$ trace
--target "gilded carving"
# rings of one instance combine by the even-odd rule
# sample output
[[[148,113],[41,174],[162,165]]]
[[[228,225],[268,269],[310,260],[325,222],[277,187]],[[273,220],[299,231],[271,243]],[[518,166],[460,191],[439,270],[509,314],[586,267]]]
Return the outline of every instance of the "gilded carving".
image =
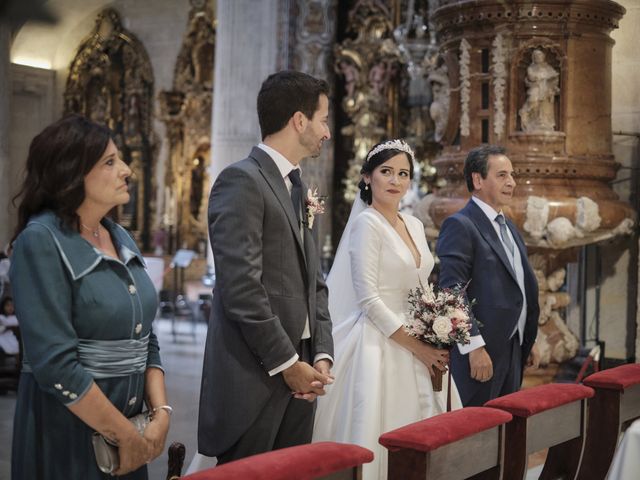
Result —
[[[206,215],[207,201],[207,191],[209,183],[208,168],[210,161],[210,141],[215,44],[215,22],[212,8],[205,2],[192,2],[188,25],[174,71],[173,90],[159,92],[160,117],[166,123],[169,146],[169,159],[166,170],[163,206],[164,213],[160,227],[164,237],[168,236],[166,248],[171,252],[177,248],[190,248],[205,254],[207,231]]]
[[[356,38],[348,38],[335,48],[335,71],[344,78],[346,94],[341,104],[351,123],[340,130],[343,136],[351,138],[353,143],[353,156],[349,161],[348,172],[343,180],[345,201],[350,204],[355,199],[360,173],[360,167],[369,149],[390,133],[388,128],[392,114],[392,105],[389,100],[399,68],[400,52],[391,38],[393,28],[390,11],[385,3],[377,0],[359,0],[349,12],[349,30]]]
[[[114,133],[116,143],[123,157],[130,165],[133,172],[129,187],[131,198],[130,203],[118,209],[118,220],[138,237],[144,249],[150,248],[150,227],[154,210],[148,207],[152,202],[154,186],[153,175],[153,133],[151,129],[151,118],[153,91],[153,75],[150,61],[144,47],[134,34],[123,28],[118,12],[113,9],[106,9],[99,14],[92,32],[80,45],[71,65],[64,95],[64,108],[66,113],[79,113],[108,126]]]

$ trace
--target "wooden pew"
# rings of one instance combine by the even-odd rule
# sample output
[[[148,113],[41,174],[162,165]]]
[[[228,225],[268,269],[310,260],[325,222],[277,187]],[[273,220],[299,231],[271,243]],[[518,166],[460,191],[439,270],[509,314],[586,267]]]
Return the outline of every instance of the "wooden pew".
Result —
[[[594,395],[594,391],[588,387],[572,384],[547,384],[524,390],[489,401],[484,406],[501,409],[512,414],[514,418],[506,425],[504,478],[510,480],[525,479],[527,471],[527,460],[530,453],[549,448],[547,458],[539,479],[546,480],[561,478],[571,480],[575,479],[581,461],[587,420],[587,399]]]
[[[595,373],[585,379],[584,383],[595,390],[595,396],[589,400],[589,418],[585,448],[584,459],[579,472],[578,479],[583,480],[597,480],[604,479],[608,471],[614,455],[619,436],[635,419],[640,418],[640,364],[629,364]]]
[[[360,480],[362,475],[362,464],[373,461],[373,453],[369,450],[355,445],[330,442],[320,442],[281,449],[244,458],[182,477],[182,480],[286,480],[294,479],[301,480],[321,479],[332,480]]]
[[[477,407],[469,407],[432,417],[383,434],[378,441],[389,450],[388,463],[388,480],[459,480],[469,478],[476,480],[501,479],[504,453],[504,425],[513,418],[509,413],[491,408]]]

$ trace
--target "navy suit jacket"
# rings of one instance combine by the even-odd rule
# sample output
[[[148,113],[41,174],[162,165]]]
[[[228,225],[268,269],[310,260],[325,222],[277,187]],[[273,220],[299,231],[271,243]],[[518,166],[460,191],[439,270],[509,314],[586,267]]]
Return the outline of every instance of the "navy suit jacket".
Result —
[[[472,335],[480,333],[486,344],[486,349],[495,367],[503,362],[508,362],[511,351],[509,347],[511,335],[516,327],[523,303],[522,293],[518,285],[515,272],[511,266],[503,246],[490,220],[474,201],[470,200],[464,208],[444,221],[438,238],[436,252],[440,259],[439,286],[448,287],[469,283],[467,290],[468,299],[477,301],[473,307],[473,324]],[[513,223],[506,218],[507,225],[511,232],[522,259],[527,306],[526,322],[522,347],[522,370],[537,335],[539,311],[537,280],[528,261],[526,248],[523,239]],[[464,405],[483,383],[471,379],[468,355],[461,355],[456,346],[451,353],[451,368]]]

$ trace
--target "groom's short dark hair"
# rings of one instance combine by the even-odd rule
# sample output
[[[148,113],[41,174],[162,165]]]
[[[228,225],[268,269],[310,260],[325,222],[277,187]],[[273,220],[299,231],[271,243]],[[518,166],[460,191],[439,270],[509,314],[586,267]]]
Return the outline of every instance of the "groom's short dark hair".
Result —
[[[506,151],[504,147],[493,145],[482,145],[471,150],[466,157],[463,170],[467,186],[469,192],[474,192],[474,186],[472,173],[480,173],[483,179],[487,179],[488,169],[488,160],[490,155],[505,155]]]
[[[314,113],[318,109],[320,94],[329,95],[329,87],[326,81],[316,78],[304,73],[291,70],[284,70],[271,75],[263,82],[257,98],[257,109],[262,139],[283,129],[291,117],[298,111],[302,112],[307,118],[311,119]]]

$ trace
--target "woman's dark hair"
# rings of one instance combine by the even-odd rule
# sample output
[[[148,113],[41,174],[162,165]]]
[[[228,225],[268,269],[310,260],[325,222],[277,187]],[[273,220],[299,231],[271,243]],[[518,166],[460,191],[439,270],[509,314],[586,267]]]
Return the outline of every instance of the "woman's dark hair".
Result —
[[[263,140],[268,136],[278,132],[284,128],[291,117],[298,111],[302,112],[308,119],[312,118],[314,113],[319,107],[320,94],[329,95],[329,87],[327,82],[304,73],[291,70],[284,70],[271,75],[263,82],[257,98],[257,108],[259,123]]]
[[[398,154],[403,154],[408,158],[410,173],[410,178],[413,179],[414,173],[414,166],[411,156],[404,151],[392,148],[385,149],[375,154],[367,161],[365,161],[360,171],[361,175],[371,175],[376,168]],[[370,184],[368,189],[365,189],[366,183],[362,177],[358,185],[360,192],[360,198],[370,206],[372,202],[372,188]],[[375,149],[379,145],[387,142],[381,142],[375,145],[371,150]]]
[[[10,296],[5,296],[0,302],[0,314],[2,315],[6,315],[5,310],[6,304],[10,302],[13,303],[13,298]]]
[[[94,123],[79,115],[70,115],[48,126],[31,141],[26,164],[26,176],[20,192],[13,198],[13,206],[19,199],[18,210],[18,224],[13,236],[12,242],[26,226],[31,217],[47,209],[51,210],[62,220],[63,225],[71,229],[79,229],[79,219],[75,211],[85,199],[84,178],[103,155],[111,138],[111,132],[105,127]]]

